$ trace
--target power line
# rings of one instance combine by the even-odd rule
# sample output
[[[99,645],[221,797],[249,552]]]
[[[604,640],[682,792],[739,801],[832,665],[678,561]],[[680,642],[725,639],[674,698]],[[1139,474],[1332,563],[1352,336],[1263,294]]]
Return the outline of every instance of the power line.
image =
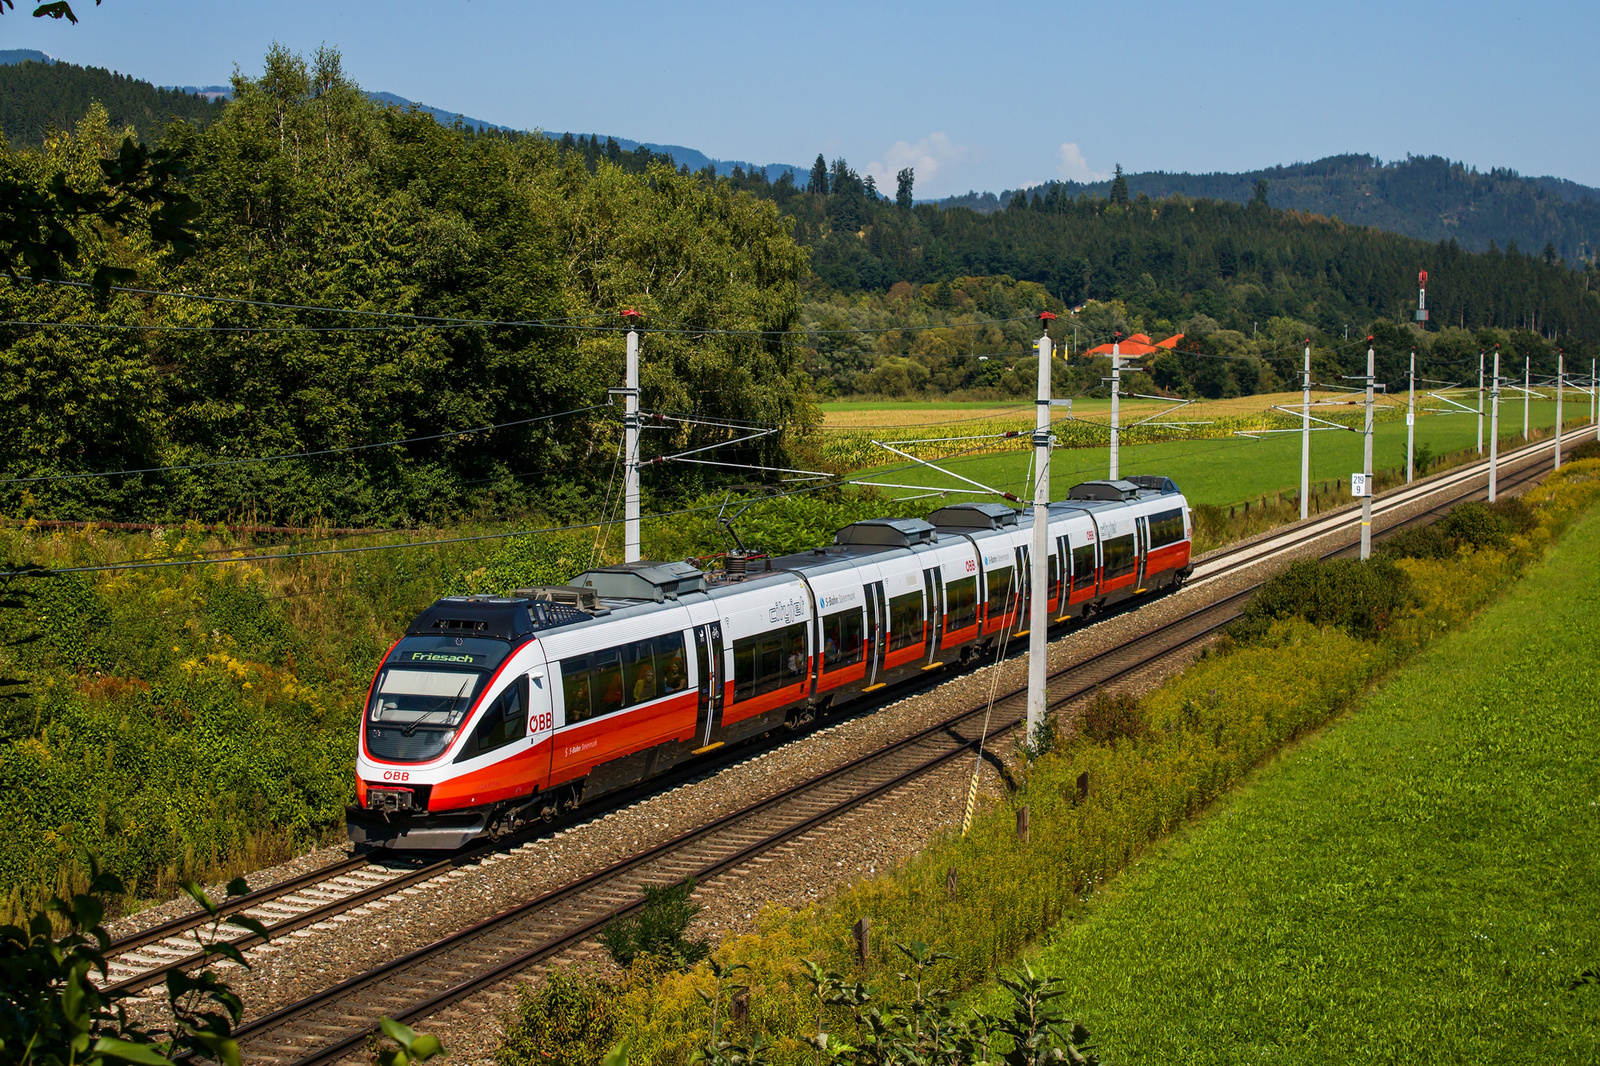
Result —
[[[610,333],[636,331],[642,334],[708,336],[794,337],[798,334],[831,336],[874,334],[892,331],[914,331],[948,327],[942,326],[905,326],[820,330],[741,330],[686,327],[654,327],[642,324],[592,325],[575,324],[578,319],[611,317],[610,313],[522,320],[510,320],[421,315],[402,312],[388,312],[187,293],[119,286],[111,286],[113,292],[278,309],[402,319],[434,324],[436,328],[528,327]],[[190,331],[256,331],[302,329],[306,331],[335,331],[358,330],[363,327],[286,327],[146,326],[88,323],[62,323],[23,321],[0,321],[0,325],[43,327],[158,329]],[[0,274],[4,278],[15,283],[35,282],[85,289],[91,288],[89,283],[67,280],[26,278],[16,275]],[[981,326],[1033,321],[1031,316],[1000,319],[980,320],[965,325]],[[364,327],[370,329],[381,329],[390,327]]]
[[[249,333],[300,333],[401,332],[434,332],[468,327],[450,325],[320,326],[187,326],[152,324],[49,322],[25,320],[0,320],[0,326],[58,329],[89,329],[151,332],[244,334]]]
[[[347,454],[361,451],[470,435],[535,423],[607,408],[611,404],[601,404],[588,407],[552,413],[509,422],[370,444],[280,454],[262,457],[221,460],[190,464],[176,464],[157,467],[0,479],[0,485],[66,481],[256,464],[288,459],[305,458],[335,454]]]
[[[587,522],[486,534],[389,544],[321,549],[307,552],[280,552],[231,558],[203,558],[56,568],[48,568],[48,574],[117,572],[234,563],[256,563],[337,555],[431,547],[505,539],[540,534],[567,532],[619,524],[621,520],[612,518],[596,522]],[[760,498],[757,503],[773,502],[851,483],[848,476]],[[664,519],[721,509],[723,503],[716,503],[640,516],[645,519]],[[37,575],[39,567],[25,570],[0,571],[0,577]],[[916,468],[923,464],[906,464],[880,472],[880,476]],[[970,448],[936,460],[942,462],[965,455],[978,449]]]

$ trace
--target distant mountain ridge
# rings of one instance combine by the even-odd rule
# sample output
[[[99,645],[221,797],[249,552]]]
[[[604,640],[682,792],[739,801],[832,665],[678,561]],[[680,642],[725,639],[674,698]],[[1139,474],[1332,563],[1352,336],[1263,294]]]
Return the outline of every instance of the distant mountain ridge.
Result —
[[[1124,174],[1130,198],[1146,195],[1155,200],[1173,195],[1245,203],[1253,197],[1256,181],[1266,180],[1268,200],[1275,207],[1300,210],[1433,241],[1452,240],[1473,252],[1514,243],[1525,251],[1549,251],[1571,263],[1594,261],[1600,249],[1600,190],[1557,177],[1525,177],[1506,167],[1484,171],[1437,156],[1413,156],[1386,162],[1372,155],[1349,153],[1310,162],[1237,173],[1144,172]],[[1109,197],[1114,179],[1093,183],[1057,182],[994,194],[974,192],[937,201],[941,207],[966,207],[984,214],[1010,206],[1019,191],[1031,202],[1055,195]]]
[[[737,166],[745,171],[764,170],[769,181],[776,181],[784,172],[793,171],[798,176],[809,168],[783,163],[756,164],[743,160],[726,160],[710,157],[698,150],[679,145],[642,142],[619,136],[592,134],[603,142],[608,139],[615,140],[622,151],[631,151],[641,146],[653,152],[670,156],[678,164],[696,172],[712,165],[719,176],[726,176]],[[459,120],[464,126],[482,131],[524,132],[510,127],[448,111],[386,92],[367,92],[368,97],[376,101],[400,107],[414,107],[431,114],[440,122],[447,125]],[[566,132],[544,130],[544,135],[552,139],[560,139]],[[576,131],[570,131],[575,138],[581,135]]]
[[[141,79],[102,68],[77,66],[33,50],[0,51],[0,129],[13,146],[39,146],[52,129],[69,130],[75,127],[92,104],[98,102],[106,109],[112,127],[133,127],[139,137],[146,142],[156,139],[173,117],[204,126],[220,117],[224,105],[214,99],[178,91],[160,89]]]
[[[1432,241],[1453,241],[1472,252],[1511,245],[1575,264],[1600,260],[1600,189],[1552,176],[1528,178],[1503,167],[1484,171],[1434,155],[1386,162],[1372,155],[1351,153],[1309,162],[1236,173],[1145,172],[1125,175],[1129,196],[1158,199],[1175,195],[1248,203],[1258,181],[1267,181],[1269,203]],[[12,145],[38,145],[49,128],[71,128],[92,99],[105,103],[115,125],[132,125],[148,140],[174,115],[203,125],[215,119],[232,90],[223,85],[158,88],[139,79],[98,68],[76,66],[34,49],[0,50],[0,120]],[[1091,183],[1057,182],[994,194],[974,192],[933,202],[944,208],[965,207],[984,214],[1010,207],[1020,190],[1028,204],[1046,206],[1056,197],[1110,196],[1112,180]],[[687,146],[640,141],[611,135],[623,152],[642,146],[696,172],[709,167],[723,177],[738,169],[763,172],[770,182],[789,172],[803,185],[808,166],[716,159]],[[368,92],[369,98],[394,107],[417,107],[445,125],[456,122],[475,130],[514,132],[514,128],[438,108],[386,92]],[[557,140],[565,134],[546,130],[543,135]]]
[[[41,51],[29,49],[14,49],[10,50],[0,50],[0,66],[16,64],[31,61],[50,65],[58,62],[55,58]]]

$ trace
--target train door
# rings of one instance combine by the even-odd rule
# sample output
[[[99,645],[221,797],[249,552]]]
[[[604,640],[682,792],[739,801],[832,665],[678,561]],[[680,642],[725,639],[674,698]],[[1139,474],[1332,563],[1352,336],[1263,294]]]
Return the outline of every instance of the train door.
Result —
[[[1072,572],[1072,558],[1068,536],[1056,537],[1056,554],[1052,562],[1056,578],[1055,591],[1057,598],[1057,621],[1063,620],[1067,617],[1073,577]]]
[[[1016,636],[1026,632],[1031,616],[1031,597],[1032,591],[1031,568],[1031,551],[1029,545],[1015,547],[1015,572],[1017,583],[1015,601],[1017,612],[1013,630]]]
[[[883,582],[869,582],[864,588],[867,610],[867,659],[866,684],[864,691],[873,689],[887,683],[878,681],[886,643],[887,609]]]
[[[1139,590],[1144,590],[1147,571],[1149,539],[1147,517],[1142,515],[1135,518],[1137,564],[1135,588]]]
[[[942,639],[945,608],[944,599],[944,588],[941,566],[924,569],[924,596],[928,618],[925,628],[926,636],[926,661],[932,664]]]
[[[695,646],[699,676],[697,732],[698,747],[702,749],[710,745],[713,733],[721,728],[725,694],[724,675],[724,644],[720,620],[695,626]]]

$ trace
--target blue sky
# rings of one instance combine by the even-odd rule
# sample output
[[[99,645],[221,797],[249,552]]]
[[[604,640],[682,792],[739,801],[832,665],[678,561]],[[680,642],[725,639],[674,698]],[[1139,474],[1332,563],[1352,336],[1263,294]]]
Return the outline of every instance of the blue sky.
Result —
[[[1096,179],[1119,162],[1128,170],[1242,170],[1350,151],[1432,154],[1600,185],[1600,119],[1592,64],[1600,41],[1600,4],[1567,2],[1339,3],[1018,2],[989,6],[928,0],[918,3],[550,3],[503,0],[254,0],[78,0],[79,26],[29,18],[35,0],[17,0],[18,11],[0,16],[0,48],[33,48],[171,85],[225,82],[235,66],[254,74],[273,40],[307,54],[322,42],[338,47],[360,84],[505,125],[611,133],[639,140],[688,145],[720,158],[806,163],[820,151],[880,176],[915,165],[918,196],[1010,187],[1055,178]]]

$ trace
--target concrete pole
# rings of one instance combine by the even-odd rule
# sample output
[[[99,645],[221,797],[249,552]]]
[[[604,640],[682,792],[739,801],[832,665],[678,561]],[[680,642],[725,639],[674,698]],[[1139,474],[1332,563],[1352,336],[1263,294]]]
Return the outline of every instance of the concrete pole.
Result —
[[[1414,434],[1415,400],[1414,392],[1415,382],[1415,351],[1413,347],[1410,354],[1410,364],[1408,376],[1407,440],[1407,464],[1406,480],[1409,485],[1414,479]]]
[[[1484,449],[1484,353],[1480,350],[1479,358],[1478,381],[1477,426],[1477,453],[1481,455]]]
[[[1114,338],[1112,357],[1111,410],[1110,421],[1110,453],[1109,474],[1110,480],[1117,480],[1119,476],[1119,411],[1120,389],[1120,338]]]
[[[1374,405],[1375,352],[1369,341],[1366,381],[1364,439],[1364,471],[1366,482],[1366,492],[1362,499],[1360,559],[1366,560],[1371,556],[1372,496]]]
[[[1310,460],[1310,438],[1311,418],[1309,411],[1311,400],[1311,349],[1308,338],[1304,351],[1303,399],[1300,509],[1300,518],[1303,522],[1308,517]]]
[[[1525,444],[1529,439],[1530,429],[1529,416],[1531,393],[1531,357],[1525,357],[1524,411],[1523,430],[1522,434]]]
[[[1027,738],[1031,743],[1046,719],[1046,677],[1048,638],[1048,586],[1050,475],[1050,419],[1052,343],[1048,332],[1037,341],[1039,365],[1036,405],[1036,426],[1033,438],[1036,476],[1033,497],[1033,532],[1030,615],[1027,720]],[[1063,559],[1058,563],[1058,572],[1064,573],[1069,560]]]
[[[1561,464],[1561,436],[1563,415],[1564,373],[1564,354],[1558,352],[1558,373],[1556,393],[1556,407],[1554,453],[1554,469],[1559,471]]]
[[[629,330],[626,341],[626,369],[624,426],[625,430],[624,503],[625,533],[625,562],[638,562],[641,558],[640,512],[639,433],[639,336],[637,331]]]
[[[1498,430],[1498,408],[1500,397],[1500,353],[1497,346],[1494,355],[1493,374],[1491,398],[1490,451],[1490,462],[1488,486],[1488,502],[1493,503],[1497,498]]]

